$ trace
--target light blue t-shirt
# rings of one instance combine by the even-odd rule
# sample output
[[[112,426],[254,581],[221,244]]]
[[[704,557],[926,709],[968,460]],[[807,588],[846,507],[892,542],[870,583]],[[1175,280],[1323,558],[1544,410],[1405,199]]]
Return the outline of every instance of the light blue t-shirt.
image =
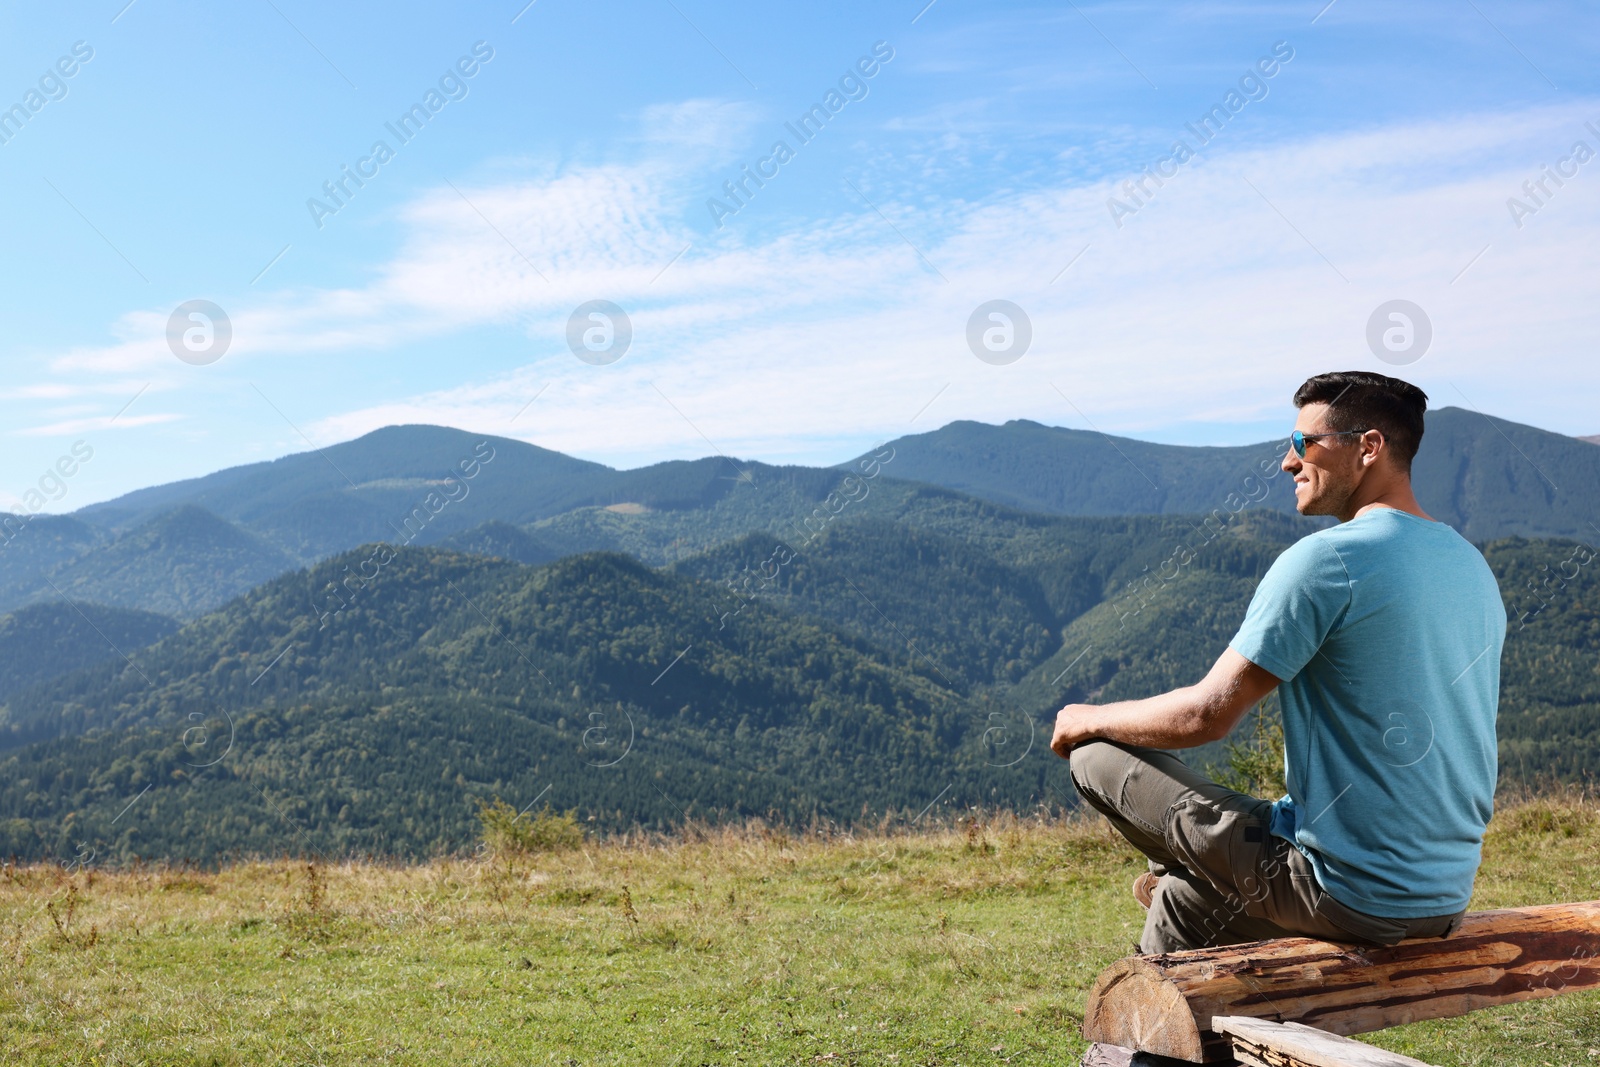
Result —
[[[1287,796],[1273,805],[1271,831],[1305,852],[1324,891],[1348,906],[1379,917],[1412,918],[1453,913],[1468,905],[1497,781],[1496,717],[1506,613],[1496,581],[1482,554],[1449,526],[1390,508],[1375,508],[1348,522],[1311,534],[1283,552],[1262,578],[1231,648],[1281,680]]]

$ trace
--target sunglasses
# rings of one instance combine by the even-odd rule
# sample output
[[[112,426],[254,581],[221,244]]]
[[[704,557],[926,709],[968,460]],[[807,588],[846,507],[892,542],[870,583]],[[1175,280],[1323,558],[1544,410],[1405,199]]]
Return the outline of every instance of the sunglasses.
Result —
[[[1371,431],[1367,430],[1357,431],[1344,431],[1308,434],[1296,429],[1291,435],[1290,440],[1295,453],[1301,458],[1305,458],[1307,442],[1327,437],[1350,435],[1361,435]]]

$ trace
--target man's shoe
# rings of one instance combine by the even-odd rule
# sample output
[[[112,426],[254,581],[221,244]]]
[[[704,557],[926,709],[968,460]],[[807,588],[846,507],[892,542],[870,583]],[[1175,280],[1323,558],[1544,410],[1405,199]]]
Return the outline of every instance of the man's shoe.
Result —
[[[1149,910],[1152,904],[1153,893],[1159,881],[1159,876],[1147,871],[1137,876],[1133,881],[1131,889],[1133,897],[1145,910]]]

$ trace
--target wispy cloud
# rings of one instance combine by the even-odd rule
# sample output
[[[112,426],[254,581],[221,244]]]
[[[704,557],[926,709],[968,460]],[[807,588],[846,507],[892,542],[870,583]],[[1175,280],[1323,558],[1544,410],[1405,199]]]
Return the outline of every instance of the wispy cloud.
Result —
[[[1213,151],[1182,171],[1118,230],[1105,208],[1112,182],[1081,182],[929,208],[864,184],[882,215],[842,191],[837,215],[750,239],[737,225],[710,236],[685,219],[684,206],[704,197],[705,170],[657,153],[638,163],[576,167],[536,179],[444,185],[404,209],[402,246],[365,287],[280,293],[238,309],[230,365],[393,350],[492,326],[520,330],[530,353],[523,365],[319,414],[307,424],[313,438],[329,442],[394,422],[437,422],[525,436],[543,445],[614,461],[704,453],[704,442],[662,395],[716,440],[745,456],[814,458],[818,450],[900,431],[941,386],[953,382],[918,426],[954,418],[1076,420],[1045,383],[1057,380],[1101,426],[1122,432],[1167,431],[1174,423],[1271,419],[1301,377],[1334,366],[1379,366],[1364,346],[1365,320],[1377,303],[1400,295],[1419,302],[1435,321],[1435,350],[1406,372],[1419,381],[1492,379],[1508,406],[1548,392],[1534,382],[1506,382],[1507,360],[1537,349],[1549,374],[1594,384],[1590,343],[1600,323],[1583,273],[1550,269],[1550,263],[1583,263],[1600,227],[1600,171],[1574,180],[1551,210],[1520,231],[1509,224],[1504,201],[1541,165],[1566,151],[1595,107],[1590,102]],[[117,344],[55,355],[50,379],[22,387],[55,399],[101,392],[92,376],[170,371],[162,315],[143,310],[116,324]],[[596,297],[621,303],[634,322],[634,348],[614,366],[590,367],[567,352],[562,335],[572,308]],[[965,345],[966,318],[979,303],[999,296],[1019,303],[1033,319],[1034,349],[1009,368],[979,363]],[[651,115],[647,126],[659,142],[717,147],[751,118],[743,108],[695,101]],[[1493,247],[1456,286],[1449,282],[1489,242]],[[510,420],[544,386],[549,390],[513,427]],[[1056,284],[1051,281],[1088,244],[1092,249]]]
[[[102,415],[85,418],[69,419],[41,425],[21,428],[14,431],[14,435],[40,437],[65,436],[111,430],[127,430],[139,427],[174,422],[185,418],[181,413],[154,413],[150,414],[124,416],[113,421]]]

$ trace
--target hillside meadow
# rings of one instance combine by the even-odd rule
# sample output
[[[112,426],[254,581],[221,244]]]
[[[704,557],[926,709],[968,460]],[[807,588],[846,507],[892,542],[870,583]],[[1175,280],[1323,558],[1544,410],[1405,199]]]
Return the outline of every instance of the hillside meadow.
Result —
[[[735,828],[691,827],[673,836],[631,834],[534,855],[495,851],[407,866],[305,859],[239,863],[215,870],[137,866],[111,870],[9,865],[0,872],[0,1063],[13,1064],[682,1064],[1076,1064],[1085,1047],[1078,1031],[1086,990],[1101,967],[1130,951],[1143,915],[1127,893],[1137,858],[1101,821],[971,814],[951,824],[791,835],[752,823]],[[1592,798],[1574,794],[1507,805],[1492,826],[1474,908],[1594,898],[1600,859],[1600,815]],[[1367,1040],[1439,1065],[1565,1065],[1600,1062],[1600,994],[1577,994],[1388,1031]]]

